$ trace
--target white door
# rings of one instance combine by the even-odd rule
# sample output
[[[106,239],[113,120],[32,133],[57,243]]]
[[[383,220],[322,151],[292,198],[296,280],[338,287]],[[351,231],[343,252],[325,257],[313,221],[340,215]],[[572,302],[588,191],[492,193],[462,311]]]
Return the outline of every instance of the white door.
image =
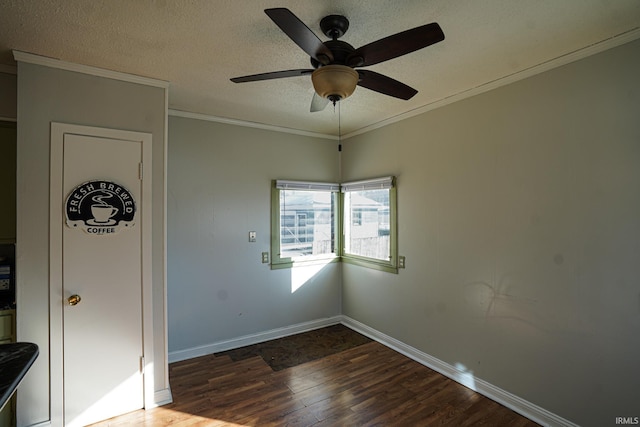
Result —
[[[62,189],[66,198],[65,205],[66,222],[62,234],[63,359],[64,424],[70,426],[82,426],[141,408],[144,404],[143,382],[142,265],[142,228],[140,223],[142,203],[142,185],[140,167],[142,156],[142,142],[77,135],[66,133],[63,139],[63,154]],[[133,208],[125,225],[116,224],[126,211],[130,214]],[[85,216],[84,220],[70,217],[79,208]]]

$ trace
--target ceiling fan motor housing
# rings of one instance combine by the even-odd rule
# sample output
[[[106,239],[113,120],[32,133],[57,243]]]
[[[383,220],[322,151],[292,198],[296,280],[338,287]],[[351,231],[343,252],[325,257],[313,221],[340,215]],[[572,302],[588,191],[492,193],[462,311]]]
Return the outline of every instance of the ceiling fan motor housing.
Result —
[[[331,52],[333,55],[333,60],[323,65],[336,64],[347,65],[352,68],[361,66],[364,60],[361,55],[353,55],[355,49],[352,45],[340,40],[328,40],[323,43]],[[324,64],[312,57],[310,59],[311,65],[316,69]]]

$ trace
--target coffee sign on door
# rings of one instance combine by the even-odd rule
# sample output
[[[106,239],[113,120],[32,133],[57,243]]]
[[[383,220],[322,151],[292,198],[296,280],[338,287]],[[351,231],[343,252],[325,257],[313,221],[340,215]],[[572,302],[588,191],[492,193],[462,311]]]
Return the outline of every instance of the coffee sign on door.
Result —
[[[92,235],[109,235],[114,234],[125,228],[132,228],[135,224],[136,203],[130,192],[122,186],[111,181],[99,180],[94,180],[82,184],[75,188],[68,197],[65,204],[66,224],[72,228],[79,228]]]

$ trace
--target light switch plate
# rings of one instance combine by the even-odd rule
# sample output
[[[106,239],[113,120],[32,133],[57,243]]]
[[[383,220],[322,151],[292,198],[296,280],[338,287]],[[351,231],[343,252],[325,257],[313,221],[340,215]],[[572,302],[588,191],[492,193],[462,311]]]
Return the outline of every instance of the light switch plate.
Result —
[[[398,268],[405,268],[406,263],[405,256],[399,256],[398,261]]]
[[[262,252],[262,263],[269,263],[269,252]]]

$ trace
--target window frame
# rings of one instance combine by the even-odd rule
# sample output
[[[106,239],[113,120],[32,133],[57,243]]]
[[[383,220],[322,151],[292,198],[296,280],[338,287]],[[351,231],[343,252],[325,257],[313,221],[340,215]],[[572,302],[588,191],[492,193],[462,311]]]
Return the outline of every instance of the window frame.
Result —
[[[396,180],[394,176],[381,178],[349,182],[342,184],[319,182],[279,180],[273,180],[271,188],[271,256],[270,265],[271,269],[283,269],[306,265],[342,262],[391,273],[398,274],[397,213],[397,199]],[[280,194],[281,190],[323,191],[323,187],[334,194],[333,222],[334,232],[333,243],[334,251],[329,254],[315,255],[299,257],[281,257],[281,227]],[[345,227],[352,227],[351,211],[346,219],[345,193],[349,191],[359,191],[348,189],[360,185],[374,185],[380,183],[385,183],[390,186],[381,189],[389,189],[389,261],[350,253],[346,253],[346,244]],[[290,188],[278,188],[284,185],[290,185]],[[369,187],[364,189],[374,189]]]
[[[397,263],[398,257],[397,234],[397,193],[395,176],[368,180],[349,182],[341,185],[341,200],[340,204],[342,221],[342,227],[341,231],[342,243],[340,256],[342,261],[348,263],[391,273],[398,274],[398,267]],[[347,237],[346,239],[347,227],[353,227],[351,216],[353,212],[349,209],[345,200],[345,192],[356,191],[363,191],[355,189],[351,190],[347,188],[362,186],[364,190],[367,186],[390,181],[389,194],[389,251],[390,255],[388,261],[370,257],[349,253],[346,250]],[[349,212],[349,219],[345,218]],[[381,187],[378,189],[386,189]]]
[[[273,180],[271,188],[271,260],[270,265],[271,269],[282,269],[291,268],[296,266],[331,263],[340,261],[341,235],[341,199],[339,191],[339,184],[319,182],[296,181],[280,180]],[[333,193],[334,203],[332,215],[334,224],[333,225],[333,252],[328,254],[302,256],[300,257],[281,257],[281,224],[280,197],[281,191],[286,189],[301,191],[329,191]],[[290,186],[290,188],[279,188],[279,186]],[[326,186],[327,190],[319,189]]]

